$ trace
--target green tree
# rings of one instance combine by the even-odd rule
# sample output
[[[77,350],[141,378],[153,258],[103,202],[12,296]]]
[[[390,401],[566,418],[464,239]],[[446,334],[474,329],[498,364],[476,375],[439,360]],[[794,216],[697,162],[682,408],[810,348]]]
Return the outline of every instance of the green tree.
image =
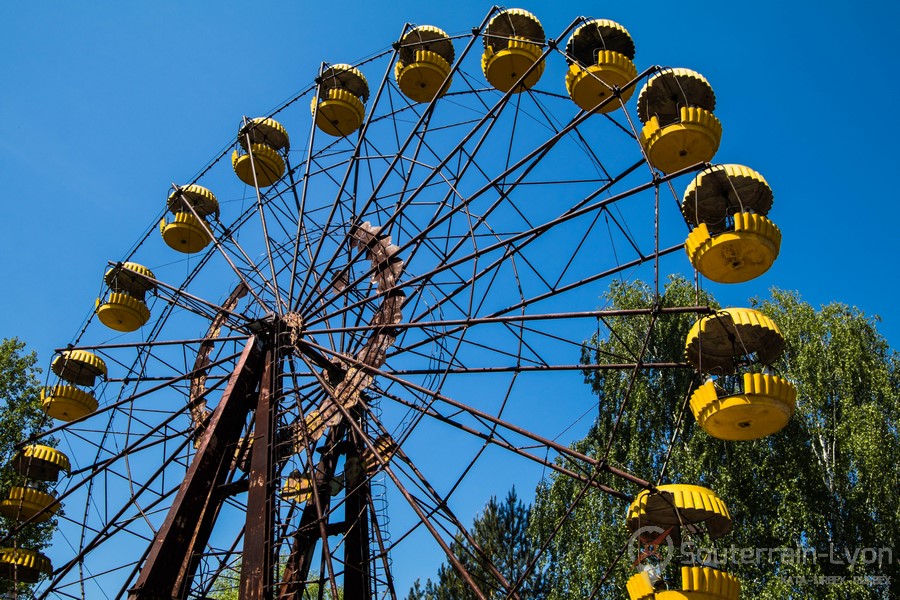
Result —
[[[537,548],[534,541],[528,534],[532,510],[517,498],[516,492],[513,488],[502,502],[492,497],[481,514],[477,516],[470,531],[473,538],[484,554],[476,553],[472,545],[460,535],[450,543],[452,550],[485,594],[492,598],[505,598],[506,594],[488,568],[487,558],[509,583],[518,582]],[[438,570],[436,583],[428,579],[424,586],[417,579],[406,600],[470,600],[476,597],[453,566],[444,563]],[[547,587],[543,572],[538,568],[527,576],[518,590],[520,597],[537,600],[547,597]]]
[[[615,442],[607,455],[609,463],[648,479],[661,471],[669,442],[676,425],[685,394],[694,375],[685,369],[643,370],[632,384],[630,371],[607,370],[585,371],[585,380],[598,395],[598,416],[587,436],[573,445],[576,450],[593,457],[603,457],[612,429],[616,427]],[[625,581],[632,571],[620,559],[613,578],[601,585],[600,580],[608,566],[617,562],[621,548],[629,535],[624,525],[625,506],[621,500],[591,490],[581,499],[550,544],[543,561],[550,578],[551,599],[590,597],[598,586],[600,598],[621,598],[625,592]],[[644,362],[678,362],[683,360],[683,340],[696,315],[688,313],[664,313],[654,318],[649,315],[607,317],[608,328],[617,334],[604,339],[592,338],[584,343],[581,363],[596,364],[635,361],[643,346],[647,332],[651,331],[643,358]],[[564,477],[553,477],[540,486],[535,500],[532,533],[539,539],[546,539],[583,485]],[[654,295],[647,285],[615,282],[607,293],[609,308],[614,309],[648,308],[654,304]],[[670,281],[658,300],[659,307],[670,307],[715,304],[708,295],[700,295],[685,280]],[[630,401],[616,426],[620,405],[631,385]],[[612,487],[621,488],[621,480],[606,480]],[[576,468],[581,467],[563,459],[563,467]],[[677,469],[681,453],[672,456]]]
[[[224,568],[214,582],[209,596],[210,600],[239,600],[241,563],[239,559],[234,565]],[[309,583],[302,596],[303,600],[320,600],[320,585],[316,583]],[[326,581],[322,588],[321,600],[333,600],[333,595],[330,588],[330,584]],[[343,600],[343,591],[339,586],[337,600]],[[318,574],[312,573],[309,579],[314,580],[318,578]]]
[[[234,567],[226,567],[218,576],[213,583],[212,589],[209,598],[215,600],[239,600],[240,580],[240,562]]]
[[[15,445],[41,431],[48,418],[41,408],[39,374],[40,370],[36,365],[37,359],[34,352],[26,352],[26,345],[17,338],[0,340],[0,398],[3,402],[0,412],[0,479],[0,498],[7,497],[10,486],[26,484],[25,479],[11,467],[10,462],[16,451]],[[25,527],[11,537],[10,532],[16,525],[16,521],[0,516],[0,536],[3,547],[16,546],[29,549],[40,550],[48,546],[56,523],[55,519],[39,524]],[[42,482],[27,482],[32,486],[46,490],[49,486]],[[40,442],[45,445],[55,445],[55,439],[46,437]],[[6,592],[10,591],[8,582],[0,582],[0,591]]]
[[[897,357],[877,331],[875,321],[854,308],[833,302],[817,311],[795,294],[774,290],[771,299],[754,304],[776,321],[786,338],[786,349],[775,370],[798,385],[799,398],[795,416],[780,433],[752,442],[725,442],[712,438],[697,426],[689,410],[678,423],[693,374],[687,370],[650,370],[637,379],[609,450],[608,461],[655,483],[693,483],[709,487],[727,502],[735,527],[716,547],[777,548],[809,547],[836,556],[801,562],[776,552],[760,560],[722,566],[741,579],[744,598],[872,598],[899,597],[900,573],[896,556],[888,564],[862,565],[873,555],[864,548],[889,548],[900,533],[900,480],[895,460],[900,454]],[[597,586],[597,598],[621,598],[632,568],[618,556],[629,535],[624,526],[625,503],[600,493],[588,493],[565,524],[544,558],[553,599],[588,597]],[[582,452],[600,458],[605,452],[631,373],[601,370],[584,373],[599,399],[599,415],[588,435],[574,446]],[[615,319],[611,327],[619,335],[586,341],[583,362],[616,361],[640,348],[651,317]],[[532,535],[541,540],[556,523],[580,488],[565,477],[552,477],[539,488],[533,512]],[[659,314],[643,360],[668,362],[682,360],[685,336],[696,316],[683,314]],[[617,284],[608,293],[613,308],[650,307],[656,298],[644,284]],[[697,291],[683,279],[672,279],[658,301],[662,307],[697,303]],[[852,576],[890,576],[891,588],[854,583]],[[824,586],[814,580],[818,576],[845,577],[845,581]],[[712,297],[701,294],[698,302],[715,307]],[[599,585],[609,566],[618,563],[608,580]],[[677,442],[669,445],[677,428]]]

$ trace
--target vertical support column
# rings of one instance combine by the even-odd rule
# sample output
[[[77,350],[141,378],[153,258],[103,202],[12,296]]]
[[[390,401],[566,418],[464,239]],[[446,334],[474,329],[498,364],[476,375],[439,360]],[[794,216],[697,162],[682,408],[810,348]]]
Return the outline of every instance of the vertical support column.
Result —
[[[345,468],[345,521],[346,527],[344,560],[345,564],[344,583],[344,592],[347,598],[371,600],[370,532],[369,527],[368,510],[370,503],[370,483],[362,455],[365,444],[360,437],[365,429],[364,421],[365,417],[361,406],[355,406],[350,411],[349,415],[359,426],[350,432],[347,455],[347,465],[356,464],[356,469]]]
[[[346,599],[371,600],[370,545],[368,512],[370,489],[369,480],[361,462],[357,447],[352,452],[360,462],[360,471],[358,479],[353,485],[347,484],[345,503],[345,521],[349,526],[345,539],[345,555],[344,592]]]
[[[276,384],[280,368],[280,357],[277,351],[270,348],[265,355],[256,409],[249,475],[249,485],[241,572],[240,597],[245,600],[271,600],[273,593],[275,554],[274,548],[276,459],[275,452],[277,392]]]
[[[309,574],[313,553],[319,539],[326,541],[328,515],[330,507],[330,483],[334,476],[338,457],[336,449],[338,441],[345,434],[345,425],[339,424],[331,428],[327,436],[324,451],[313,472],[316,482],[317,496],[309,499],[304,508],[298,528],[294,535],[291,553],[286,563],[279,588],[279,600],[299,600],[305,597],[305,583]],[[345,599],[353,598],[345,593]]]
[[[258,383],[260,353],[255,335],[249,339],[219,403],[213,412],[200,444],[172,506],[155,539],[135,585],[129,592],[129,600],[155,600],[187,597],[202,553],[219,512],[222,499],[217,490],[224,482],[231,466],[233,454],[229,449],[235,447],[252,405],[250,397]]]

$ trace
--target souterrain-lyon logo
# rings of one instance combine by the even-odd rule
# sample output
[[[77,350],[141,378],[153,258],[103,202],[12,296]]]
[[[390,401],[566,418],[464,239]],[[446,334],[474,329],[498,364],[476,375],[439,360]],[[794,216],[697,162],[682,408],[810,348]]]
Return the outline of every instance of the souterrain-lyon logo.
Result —
[[[652,564],[662,573],[675,555],[675,548],[671,535],[673,528],[663,529],[657,526],[643,526],[633,533],[628,542],[628,555],[632,562],[632,566],[636,567],[645,562]]]

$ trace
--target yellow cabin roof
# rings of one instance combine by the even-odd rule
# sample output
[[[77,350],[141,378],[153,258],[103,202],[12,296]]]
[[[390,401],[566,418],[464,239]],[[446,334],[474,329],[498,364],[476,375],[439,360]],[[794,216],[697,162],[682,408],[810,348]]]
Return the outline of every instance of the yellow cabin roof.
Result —
[[[151,270],[139,264],[132,262],[125,262],[106,271],[105,280],[112,290],[139,293],[144,293],[155,288],[155,284],[146,278],[155,279],[155,276]]]
[[[644,526],[668,527],[704,523],[711,538],[715,539],[729,532],[732,525],[731,517],[725,504],[713,491],[701,486],[677,484],[660,485],[655,493],[645,490],[639,493],[628,509],[627,526],[633,532]]]
[[[570,37],[566,46],[567,59],[576,61],[583,66],[589,66],[595,63],[596,54],[600,51],[607,50],[619,53],[633,61],[635,54],[635,44],[627,30],[621,25],[613,21],[604,19],[594,19],[585,22],[576,29]]]
[[[29,445],[21,449],[14,458],[13,462],[16,464],[26,464],[33,461],[53,465],[61,470],[69,471],[70,467],[70,462],[66,454],[54,448],[43,445]]]
[[[289,149],[289,137],[285,128],[278,122],[273,119],[264,117],[259,117],[248,120],[247,124],[241,127],[238,134],[238,142],[244,150],[247,150],[247,138],[249,135],[251,144],[264,144],[276,150]]]
[[[762,215],[767,215],[773,203],[773,192],[763,176],[748,167],[735,164],[713,165],[698,173],[685,190],[681,204],[681,208],[687,222],[693,225],[706,222],[712,233],[722,230],[726,218],[738,212],[749,210]]]
[[[770,364],[780,356],[784,346],[784,339],[779,329],[772,319],[756,310],[745,308],[730,308],[702,318],[695,322],[687,336],[685,351],[686,359],[703,372],[725,374],[733,373],[738,360],[746,356],[755,355],[758,361],[764,364]]]
[[[654,115],[658,117],[661,125],[666,125],[678,119],[681,106],[699,107],[711,112],[715,110],[716,100],[713,89],[704,76],[692,70],[683,68],[669,68],[661,71],[652,76],[640,91],[638,99],[638,116],[643,123],[647,123]]]
[[[399,42],[400,46],[398,50],[400,64],[406,65],[415,61],[416,51],[425,50],[436,53],[444,59],[447,63],[452,64],[455,58],[455,49],[448,35],[441,29],[428,25],[417,26],[405,33]]]
[[[172,191],[168,198],[167,204],[168,210],[174,214],[189,211],[188,204],[193,207],[199,216],[202,217],[212,214],[218,214],[219,210],[219,204],[214,194],[208,189],[202,186],[195,184],[191,184]]]
[[[85,386],[93,386],[97,377],[104,377],[108,374],[105,362],[96,354],[82,350],[64,350],[51,363],[51,370],[59,377],[73,384]]]
[[[328,90],[333,89],[342,89],[346,90],[358,98],[363,102],[367,101],[369,94],[369,89],[367,81],[362,72],[356,68],[348,64],[335,64],[325,69],[322,74],[320,81],[321,95],[328,98]]]
[[[522,9],[507,9],[498,13],[492,18],[484,32],[483,40],[485,48],[490,48],[495,52],[506,48],[510,40],[515,39],[529,41],[542,46],[546,40],[544,30],[539,20],[531,13]]]

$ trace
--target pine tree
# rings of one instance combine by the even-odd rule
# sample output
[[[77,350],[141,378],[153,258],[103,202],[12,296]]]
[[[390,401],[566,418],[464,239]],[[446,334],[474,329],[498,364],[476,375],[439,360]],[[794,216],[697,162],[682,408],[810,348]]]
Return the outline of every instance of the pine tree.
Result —
[[[494,496],[487,503],[483,512],[476,517],[470,532],[483,554],[477,553],[471,544],[460,536],[451,542],[451,549],[460,560],[483,593],[490,598],[506,598],[506,592],[488,567],[488,560],[510,584],[518,582],[525,572],[537,548],[534,541],[528,534],[532,510],[519,500],[514,488],[501,503]],[[477,598],[452,564],[444,564],[439,568],[436,581],[427,580],[424,586],[417,580],[410,591],[407,600],[469,600]],[[539,600],[547,596],[546,578],[540,569],[534,569],[524,579],[517,592],[521,598]]]

